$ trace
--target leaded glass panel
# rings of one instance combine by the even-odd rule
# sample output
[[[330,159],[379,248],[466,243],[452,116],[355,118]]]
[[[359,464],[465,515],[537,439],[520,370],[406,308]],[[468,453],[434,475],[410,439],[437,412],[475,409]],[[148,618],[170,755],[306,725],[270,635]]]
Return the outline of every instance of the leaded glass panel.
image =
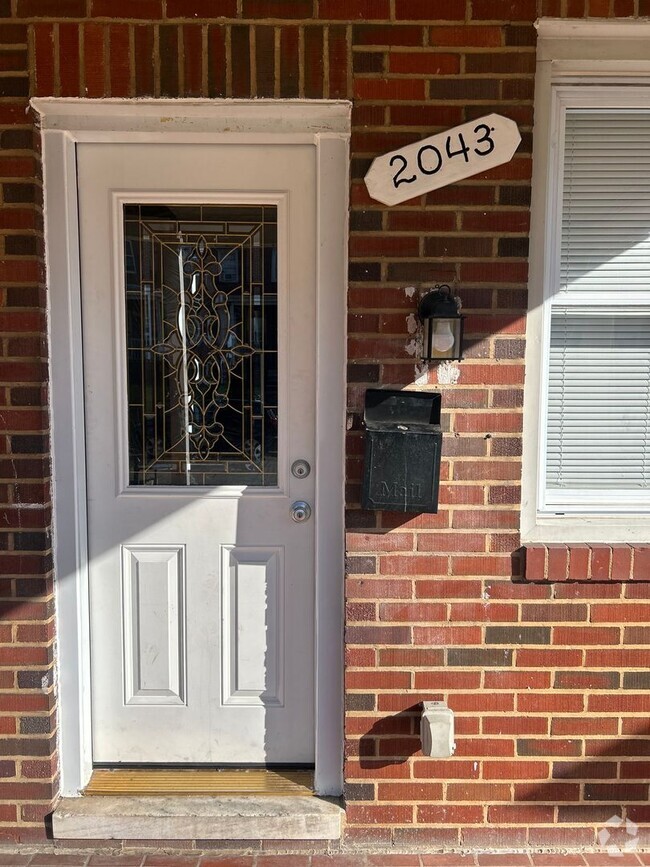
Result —
[[[277,208],[273,206],[157,205],[124,205],[129,470],[129,484],[173,486],[277,485],[278,364],[277,359]]]

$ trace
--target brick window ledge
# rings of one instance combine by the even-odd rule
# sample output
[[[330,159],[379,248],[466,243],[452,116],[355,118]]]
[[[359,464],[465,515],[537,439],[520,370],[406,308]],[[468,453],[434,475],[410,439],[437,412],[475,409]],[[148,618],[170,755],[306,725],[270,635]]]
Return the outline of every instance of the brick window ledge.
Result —
[[[525,545],[525,565],[524,572],[525,580],[532,582],[650,582],[650,545],[569,543],[538,543]]]

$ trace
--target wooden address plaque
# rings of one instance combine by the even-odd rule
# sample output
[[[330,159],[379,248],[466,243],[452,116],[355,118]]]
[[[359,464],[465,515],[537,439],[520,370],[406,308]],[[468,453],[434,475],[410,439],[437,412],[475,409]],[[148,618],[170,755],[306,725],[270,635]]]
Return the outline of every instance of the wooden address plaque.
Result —
[[[393,205],[485,171],[509,161],[514,154],[521,140],[516,123],[510,119],[497,114],[490,114],[376,158],[364,178],[370,197],[386,205]]]

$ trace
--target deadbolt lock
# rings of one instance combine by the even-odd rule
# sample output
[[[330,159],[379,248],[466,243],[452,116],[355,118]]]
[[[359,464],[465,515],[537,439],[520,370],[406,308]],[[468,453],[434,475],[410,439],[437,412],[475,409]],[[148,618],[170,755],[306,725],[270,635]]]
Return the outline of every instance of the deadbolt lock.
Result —
[[[305,459],[299,459],[294,461],[291,467],[291,471],[294,477],[299,478],[304,478],[308,477],[311,471],[311,466]]]

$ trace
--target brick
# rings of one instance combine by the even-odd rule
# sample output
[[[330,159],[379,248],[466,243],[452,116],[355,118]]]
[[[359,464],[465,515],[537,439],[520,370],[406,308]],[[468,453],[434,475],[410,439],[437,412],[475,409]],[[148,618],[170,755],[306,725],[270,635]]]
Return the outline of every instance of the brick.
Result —
[[[203,95],[203,63],[204,59],[202,47],[203,41],[202,27],[187,25],[182,28],[183,50],[183,72],[181,92],[185,96],[199,97]],[[166,11],[169,17],[169,3]]]
[[[36,83],[36,93],[42,96],[55,94],[54,67],[54,33],[53,26],[49,24],[37,24],[33,26],[35,47]]]
[[[389,72],[395,74],[438,75],[457,74],[460,69],[460,59],[457,54],[426,51],[412,52],[392,52],[389,56]]]
[[[582,741],[575,739],[567,739],[555,738],[546,740],[537,738],[533,739],[519,738],[516,743],[517,747],[517,755],[522,756],[546,756],[550,757],[559,756],[580,756],[582,753]]]
[[[646,580],[650,579],[650,546],[634,546],[633,571],[633,578],[636,580]]]
[[[409,672],[382,671],[380,672],[352,672],[348,671],[345,678],[346,688],[351,689],[382,690],[401,689],[407,689],[411,687],[411,676]]]
[[[17,50],[12,48],[12,50],[6,51],[0,51],[0,70],[9,72],[24,71],[27,67],[27,52],[23,50]]]
[[[248,27],[244,25],[236,25],[230,28],[232,56],[237,58],[237,63],[233,64],[232,75],[232,96],[238,98],[248,98],[251,94],[251,77],[250,32]]]
[[[463,649],[450,648],[447,652],[447,662],[448,666],[481,667],[490,666],[499,667],[511,665],[513,652],[511,649],[483,648],[461,648]]]
[[[623,688],[626,689],[650,690],[650,672],[646,671],[641,672],[625,672],[623,675]],[[617,675],[617,673],[610,673],[613,675]]]
[[[428,783],[379,782],[378,787],[378,797],[380,801],[417,801],[440,800],[442,796],[442,786],[439,782],[434,784]]]
[[[83,18],[86,14],[86,4],[85,0],[17,0],[17,5],[16,9],[17,17],[23,18],[55,17],[53,18],[68,17]]]
[[[353,804],[348,806],[346,813],[350,817],[349,821],[358,824],[379,823],[388,824],[409,822],[412,815],[412,808],[408,806],[389,805],[362,805]]]
[[[580,627],[571,627],[557,626],[553,628],[553,644],[560,644],[580,646],[602,644],[618,644],[620,639],[620,629],[611,627],[594,627],[590,626]]]
[[[480,685],[480,672],[462,672],[454,671],[450,672],[444,671],[429,670],[424,672],[416,672],[414,679],[414,688],[421,690],[429,689],[432,690],[467,689],[478,689]],[[456,709],[460,709],[458,705],[455,705]]]
[[[517,695],[517,709],[524,713],[551,713],[558,712],[563,713],[582,712],[585,708],[585,697],[582,695],[566,693],[524,693]]]
[[[536,5],[535,0],[520,0],[515,4],[507,0],[474,0],[472,7],[472,20],[489,20],[502,21],[515,20],[534,21],[536,16]]]
[[[454,481],[472,481],[488,479],[495,480],[519,480],[521,473],[521,468],[519,463],[515,461],[467,461],[457,462],[454,468]]]
[[[443,6],[439,6],[435,8],[435,16],[428,0],[396,0],[395,11],[395,15],[396,19],[430,21],[434,16],[437,20],[464,21],[466,14],[465,10],[466,6],[464,0],[452,0]]]
[[[446,849],[457,846],[459,842],[459,833],[458,829],[446,828],[408,827],[404,828],[396,828],[394,832],[394,843],[396,847],[402,848],[427,846],[432,849]]]
[[[587,848],[597,845],[594,828],[585,828],[539,827],[531,827],[528,831],[528,838],[532,846],[562,848],[576,846]]]
[[[549,644],[551,632],[550,627],[543,626],[539,627],[512,626],[487,626],[485,634],[485,640],[487,644],[506,644],[510,645],[533,644]]]
[[[646,667],[648,663],[648,650],[638,650],[609,648],[606,650],[587,650],[585,654],[585,664],[589,666],[620,669],[625,668]]]
[[[482,773],[484,779],[516,780],[519,779],[547,779],[549,775],[549,764],[546,762],[529,762],[525,761],[497,762],[484,761],[482,765]]]
[[[472,24],[467,26],[456,24],[452,26],[447,25],[441,26],[436,25],[429,28],[429,41],[432,46],[456,46],[460,48],[469,47],[495,47],[501,45],[501,28],[497,26],[488,26]]]
[[[598,581],[608,580],[610,575],[611,555],[611,550],[609,546],[605,545],[590,545],[591,551],[591,580]]]
[[[443,665],[444,659],[443,651],[436,648],[391,648],[379,650],[379,665],[384,666],[392,667],[397,666],[430,667]]]
[[[552,649],[541,649],[521,648],[517,650],[517,663],[518,667],[552,668],[572,668],[579,667],[582,663],[582,650]]]
[[[582,690],[605,689],[616,689],[619,685],[619,672],[575,671],[555,672],[553,686],[557,689],[577,689]]]
[[[321,98],[324,88],[324,29],[319,26],[309,26],[304,29],[305,56],[304,77],[304,95],[309,98]]]
[[[84,88],[84,95],[88,97],[101,97],[106,95],[104,52],[105,27],[99,24],[85,24],[83,28],[84,62],[83,74]]]
[[[617,599],[621,597],[623,586],[610,582],[600,583],[600,582],[585,581],[573,583],[561,584],[555,586],[554,594],[557,599]]]
[[[548,801],[552,802],[563,801],[577,801],[580,797],[580,784],[576,783],[561,783],[553,782],[551,783],[519,783],[514,785],[514,799],[517,801]]]
[[[358,99],[387,101],[388,100],[423,100],[425,96],[425,87],[423,81],[415,79],[383,79],[356,79],[354,86],[354,96]]]
[[[109,29],[110,83],[110,94],[114,97],[128,97],[131,93],[129,49],[129,28],[124,25],[111,25]]]
[[[650,707],[650,695],[641,695],[626,693],[617,693],[613,694],[602,694],[590,695],[588,698],[587,710],[600,713],[640,713],[647,714]]]
[[[217,8],[213,0],[193,0],[190,7],[185,0],[167,0],[166,5],[166,16],[168,19],[173,18],[189,18],[193,19],[200,18],[210,19],[215,17],[215,12],[218,12],[218,17],[233,18],[237,17],[237,4],[236,0],[219,0]]]
[[[632,739],[613,739],[611,740],[591,740],[586,742],[585,747],[585,751],[586,755],[594,755],[598,756],[607,755],[608,757],[623,756],[636,757],[650,755],[650,740]]]
[[[604,823],[610,818],[613,812],[611,808],[583,804],[577,805],[558,806],[558,821],[574,824],[585,824],[589,823],[594,824],[600,824]]]
[[[644,623],[650,621],[650,604],[644,604],[637,602],[615,605],[607,604],[595,604],[591,606],[591,621],[603,623],[607,622],[612,623],[637,622]]]
[[[91,7],[91,16],[96,17],[123,18],[154,20],[162,18],[162,0],[126,0],[92,0]],[[84,17],[85,13],[81,13],[80,17]]]
[[[299,19],[312,17],[312,0],[243,0],[243,17],[254,19],[276,18]]]
[[[543,717],[511,716],[505,716],[503,717],[484,717],[482,724],[482,729],[485,734],[498,735],[496,734],[527,735],[548,735],[549,722],[547,718]]]
[[[538,805],[517,805],[501,805],[488,807],[488,821],[497,824],[522,824],[547,823],[553,822],[554,814],[554,807]]]
[[[135,96],[141,96],[154,95],[154,75],[153,28],[149,26],[138,25],[133,28],[135,48],[133,61],[135,77]]]
[[[256,81],[256,93],[258,97],[270,97],[274,96],[275,72],[275,32],[273,27],[257,26],[255,30]]]
[[[505,712],[514,710],[514,698],[511,694],[499,693],[490,693],[483,691],[476,693],[454,693],[450,698],[450,705],[455,712],[462,713],[470,712],[475,713],[479,713],[496,712],[500,711]]]
[[[618,767],[616,762],[584,762],[553,762],[552,777],[560,779],[611,779],[617,777],[617,771]]]
[[[468,782],[466,783],[449,783],[447,786],[447,796],[450,801],[478,801],[490,804],[501,801],[511,801],[510,785],[498,783],[476,783]]]
[[[415,622],[439,621],[446,619],[446,606],[442,604],[438,604],[417,602],[413,603],[401,602],[395,603],[382,603],[379,607],[379,617],[380,621]]]
[[[370,645],[379,644],[409,644],[411,640],[411,631],[410,627],[400,626],[353,626],[346,629],[346,640],[351,644],[366,644]]]
[[[328,31],[329,65],[329,98],[349,98],[348,77],[350,60],[347,39],[347,28],[343,26],[329,26]]]
[[[466,74],[490,74],[495,75],[504,74],[523,75],[535,73],[535,54],[531,52],[490,52],[486,53],[466,54]]]
[[[547,579],[550,581],[562,581],[566,580],[568,573],[568,550],[566,545],[558,544],[549,544],[547,547]]]
[[[383,575],[436,575],[445,576],[448,571],[447,557],[434,556],[427,554],[417,554],[413,555],[401,554],[397,556],[381,556],[379,570]]]
[[[174,97],[179,95],[179,71],[178,67],[179,47],[179,28],[171,25],[159,27],[160,83],[161,95],[165,97]]]
[[[589,783],[585,784],[584,791],[585,800],[594,800],[615,801],[618,803],[626,803],[629,801],[645,801],[648,797],[648,784],[635,784],[627,782],[614,784],[606,783]]]
[[[347,591],[349,598],[355,598],[366,597],[375,598],[380,597],[385,598],[389,597],[396,598],[411,598],[411,581],[394,579],[389,580],[364,578],[362,579],[349,579],[347,583]],[[370,558],[351,558],[365,560]]]
[[[550,604],[526,604],[522,605],[521,616],[522,621],[548,622],[587,621],[589,613],[587,605],[583,604],[561,603],[554,602]]]
[[[52,798],[53,792],[53,787],[47,783],[25,782],[5,782],[2,783],[3,798],[21,800],[48,800]],[[36,858],[36,864],[39,859]]]
[[[417,546],[419,551],[430,552],[485,552],[485,536],[481,534],[443,532],[445,533],[429,533],[420,535],[417,540]]]
[[[342,19],[351,21],[358,20],[382,20],[390,17],[390,9],[389,0],[319,0],[319,17],[326,19]]]
[[[392,24],[373,25],[369,24],[355,24],[353,31],[353,45],[418,46],[422,46],[424,34],[422,28],[417,26]]]
[[[468,825],[482,822],[483,808],[477,805],[444,805],[419,805],[417,812],[418,822],[433,824],[445,824]],[[456,856],[458,861],[450,856],[444,856],[445,867],[461,867],[465,862],[462,856]],[[429,856],[423,855],[421,864],[430,864],[443,863],[430,860],[438,856]]]

